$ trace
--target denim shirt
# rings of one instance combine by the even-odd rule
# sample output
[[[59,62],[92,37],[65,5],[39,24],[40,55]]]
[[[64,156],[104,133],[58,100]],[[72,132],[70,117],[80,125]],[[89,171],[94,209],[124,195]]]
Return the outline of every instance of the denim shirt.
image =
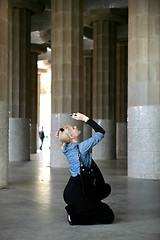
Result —
[[[79,148],[81,156],[82,161],[85,167],[90,167],[92,162],[91,151],[92,147],[93,147],[100,141],[104,138],[104,136],[103,134],[99,132],[95,132],[93,136],[90,138],[80,143],[76,143],[66,144],[64,146],[64,150],[61,151],[64,153],[68,160],[70,167],[70,171],[72,176],[74,177],[80,174],[80,164],[79,160],[78,151],[77,145],[79,145]]]

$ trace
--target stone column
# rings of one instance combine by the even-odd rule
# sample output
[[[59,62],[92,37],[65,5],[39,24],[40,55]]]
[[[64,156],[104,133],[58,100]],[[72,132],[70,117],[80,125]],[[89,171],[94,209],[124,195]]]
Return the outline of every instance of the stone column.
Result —
[[[94,35],[94,40],[93,63],[93,118],[98,120],[98,122],[106,131],[105,137],[101,143],[97,145],[93,148],[93,158],[96,159],[105,160],[116,159],[116,134],[115,111],[115,77],[116,69],[115,65],[116,59],[115,60],[116,54],[116,22],[103,21],[103,22],[98,21],[93,23]]]
[[[10,0],[10,51],[10,77],[10,102],[9,137],[9,157],[10,161],[21,161],[30,160],[30,113],[31,109],[30,100],[30,87],[31,82],[30,67],[30,44],[31,22],[31,14],[38,13],[42,11],[45,5],[36,0],[34,2],[34,4],[32,0],[24,0],[18,1]]]
[[[10,103],[9,136],[9,157],[10,161],[23,161],[30,160],[30,95],[30,34],[30,26],[31,14],[29,10],[25,9],[12,8],[11,15],[12,13],[12,18],[11,25],[12,31],[11,35],[12,47],[10,55],[12,59],[11,66],[11,75],[10,88],[11,94]]]
[[[93,117],[106,131],[105,137],[101,143],[97,145],[93,148],[93,159],[105,160],[116,159],[116,32],[117,22],[122,23],[126,22],[126,13],[116,9],[99,9],[85,12],[85,18],[84,20],[87,25],[91,24],[93,27],[93,37],[94,41],[93,58]]]
[[[0,187],[7,185],[8,181],[8,140],[9,120],[8,122],[9,117],[8,92],[8,40],[8,1],[6,0],[0,0],[0,24],[1,28],[0,45],[0,97]]]
[[[128,74],[128,44],[127,40],[118,40],[117,45],[117,56],[116,79],[116,155],[117,159],[126,159],[127,155],[127,104]]]
[[[136,1],[129,0],[129,66],[128,70],[129,75],[128,88],[128,103],[129,107],[128,122],[128,176],[137,178],[154,179],[160,179],[160,20],[160,0],[134,0]]]
[[[38,104],[37,105],[38,97],[38,74],[37,67],[38,55],[47,51],[46,47],[42,44],[43,45],[33,44],[31,46],[31,85],[30,98],[31,110],[31,114],[30,133],[30,153],[36,153],[37,151],[37,127],[38,129],[37,122]]]
[[[52,167],[63,167],[67,165],[67,161],[65,157],[61,152],[59,140],[55,138],[55,133],[62,125],[66,123],[72,125],[76,125],[82,130],[82,123],[71,119],[69,115],[73,112],[81,111],[82,107],[82,96],[80,93],[82,89],[80,78],[82,80],[83,46],[83,1],[79,0],[52,0],[52,28],[51,32],[52,58],[52,90],[51,117],[51,156],[50,158]]]
[[[40,126],[40,85],[41,71],[42,70],[38,69],[38,77],[37,75],[38,79],[38,83],[37,88],[38,86],[37,95],[38,93],[37,100],[37,150],[40,146],[39,132]]]
[[[88,50],[85,50],[83,53],[84,64],[83,69],[83,110],[82,112],[89,117],[92,117],[92,92],[93,86],[92,88],[93,82],[93,56],[92,51]],[[85,124],[84,123],[83,132],[83,140],[87,139],[92,136],[92,129],[89,125]]]
[[[36,153],[37,151],[37,93],[38,89],[37,78],[38,78],[37,71],[37,64],[38,54],[35,52],[31,52],[31,115],[30,132],[30,153]]]

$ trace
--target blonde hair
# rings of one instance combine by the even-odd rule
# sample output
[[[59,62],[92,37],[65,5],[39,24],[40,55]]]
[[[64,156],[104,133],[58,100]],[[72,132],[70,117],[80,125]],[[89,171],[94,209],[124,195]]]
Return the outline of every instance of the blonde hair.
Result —
[[[72,142],[70,137],[72,133],[68,126],[69,125],[64,125],[63,127],[59,129],[59,140],[60,140],[62,144],[61,143],[61,148],[64,149],[64,144],[70,144]]]

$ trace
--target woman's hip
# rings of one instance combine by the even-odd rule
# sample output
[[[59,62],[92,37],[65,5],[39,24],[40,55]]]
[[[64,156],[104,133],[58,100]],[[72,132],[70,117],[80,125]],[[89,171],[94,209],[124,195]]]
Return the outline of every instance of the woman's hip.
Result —
[[[81,180],[79,175],[75,176],[77,177],[73,177],[71,176],[64,190],[63,195],[64,200],[67,204],[71,204],[79,198],[82,193],[82,189]]]

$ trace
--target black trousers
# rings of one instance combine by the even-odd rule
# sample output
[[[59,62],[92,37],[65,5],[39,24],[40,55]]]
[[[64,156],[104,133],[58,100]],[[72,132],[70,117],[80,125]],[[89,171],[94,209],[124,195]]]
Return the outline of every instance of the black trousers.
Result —
[[[75,178],[71,176],[64,190],[64,201],[65,201],[67,205],[65,209],[70,216],[72,221],[72,225],[81,225],[102,224],[109,224],[113,222],[115,217],[113,212],[111,208],[106,204],[102,202],[99,200],[89,200],[85,198],[82,192],[82,187],[81,180],[79,175],[78,174]],[[110,185],[106,184],[106,192],[108,189],[108,193],[105,193],[105,197],[110,194],[111,190]]]

